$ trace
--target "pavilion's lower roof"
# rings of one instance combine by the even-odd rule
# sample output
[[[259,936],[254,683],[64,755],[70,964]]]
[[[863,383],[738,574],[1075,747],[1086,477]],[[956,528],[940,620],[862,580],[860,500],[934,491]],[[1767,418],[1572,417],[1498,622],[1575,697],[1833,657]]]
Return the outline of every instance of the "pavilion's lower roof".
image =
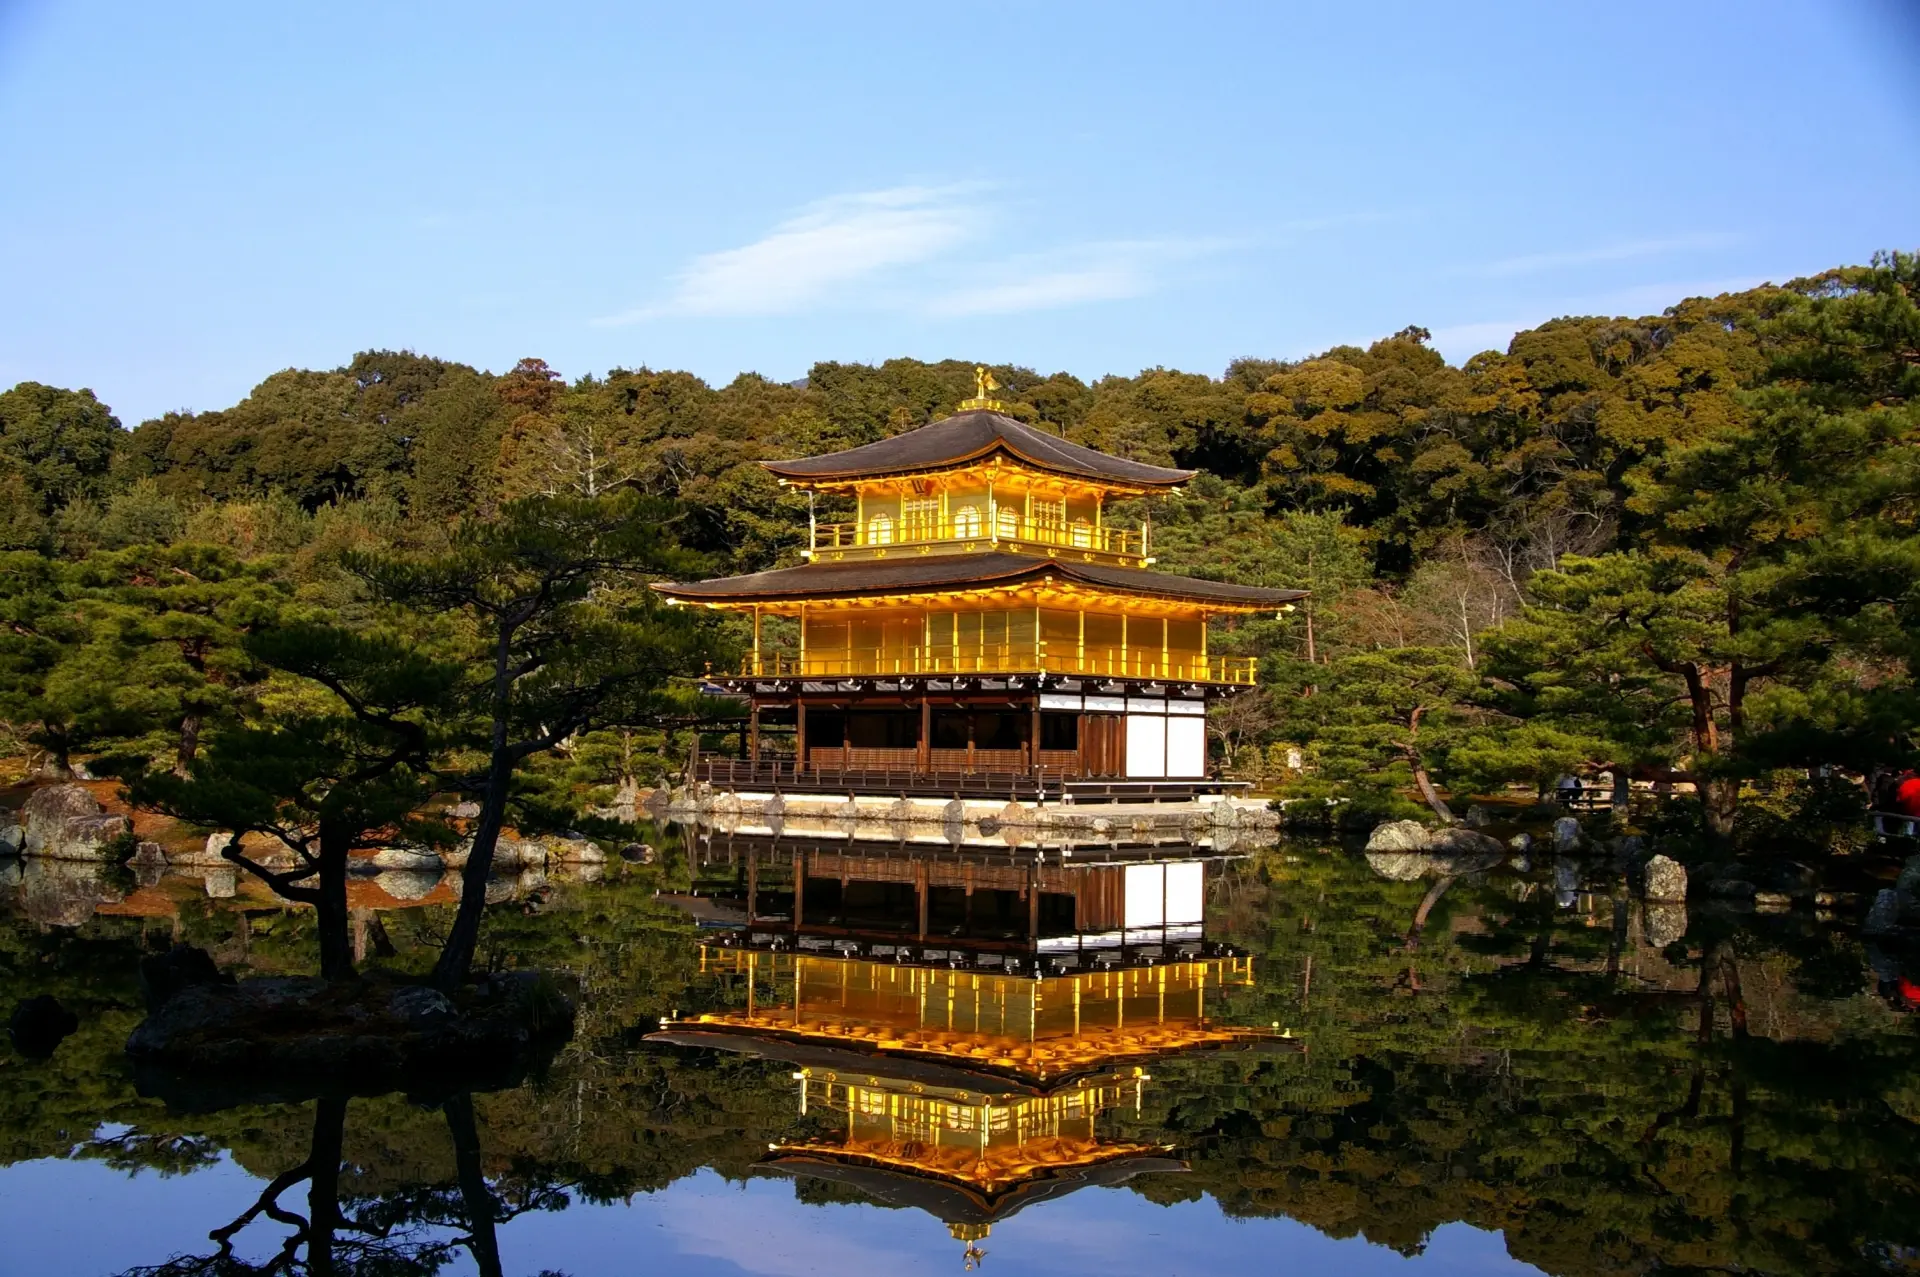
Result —
[[[653,588],[673,599],[691,602],[732,603],[779,602],[1014,586],[1049,577],[1109,591],[1158,598],[1169,598],[1249,612],[1275,608],[1305,597],[1307,591],[1248,586],[1099,563],[1078,562],[994,552],[972,554],[909,556],[885,559],[809,563],[801,566],[684,584],[656,583]]]

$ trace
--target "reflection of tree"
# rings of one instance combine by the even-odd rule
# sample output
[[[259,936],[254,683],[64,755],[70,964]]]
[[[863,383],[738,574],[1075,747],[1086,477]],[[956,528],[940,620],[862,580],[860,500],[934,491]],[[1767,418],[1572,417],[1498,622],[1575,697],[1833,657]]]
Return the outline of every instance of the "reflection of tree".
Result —
[[[130,1269],[126,1277],[268,1277],[427,1277],[442,1270],[460,1249],[470,1253],[481,1277],[502,1277],[496,1227],[525,1211],[558,1209],[566,1204],[566,1195],[554,1186],[524,1195],[516,1207],[504,1207],[485,1178],[471,1094],[460,1093],[442,1105],[458,1171],[456,1190],[419,1187],[371,1196],[342,1198],[341,1177],[348,1099],[336,1096],[316,1100],[308,1155],[300,1163],[272,1178],[245,1212],[208,1235],[219,1247],[212,1255],[176,1257],[160,1265]],[[248,1261],[234,1253],[234,1238],[262,1216],[287,1228],[277,1251],[264,1261]],[[308,1184],[307,1213],[303,1216],[283,1203],[282,1198],[302,1181]]]
[[[1920,1128],[1901,1114],[1920,1110],[1920,1042],[1880,1004],[1865,998],[1862,956],[1790,917],[1699,925],[1681,948],[1651,950],[1616,884],[1563,910],[1548,883],[1506,878],[1457,880],[1420,931],[1421,988],[1405,985],[1407,923],[1436,884],[1384,882],[1347,858],[1290,852],[1254,867],[1270,881],[1264,908],[1251,910],[1239,934],[1264,951],[1261,986],[1235,1001],[1233,1014],[1294,1025],[1310,1046],[1299,1060],[1261,1064],[1224,1057],[1163,1064],[1140,1130],[1179,1144],[1193,1174],[1137,1188],[1157,1201],[1211,1194],[1230,1216],[1291,1216],[1335,1236],[1360,1235],[1412,1254],[1436,1227],[1456,1219],[1503,1232],[1511,1254],[1557,1274],[1651,1271],[1847,1272],[1920,1241]]]

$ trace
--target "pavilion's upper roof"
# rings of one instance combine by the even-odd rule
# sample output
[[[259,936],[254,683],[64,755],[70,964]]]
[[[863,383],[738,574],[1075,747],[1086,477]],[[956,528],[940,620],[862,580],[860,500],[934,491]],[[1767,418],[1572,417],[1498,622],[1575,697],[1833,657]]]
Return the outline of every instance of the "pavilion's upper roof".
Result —
[[[859,447],[808,458],[760,463],[775,475],[805,485],[930,472],[978,462],[1000,454],[1038,470],[1066,477],[1148,489],[1168,489],[1188,481],[1195,472],[1145,464],[1108,455],[1070,442],[993,410],[964,411],[933,424]]]
[[[824,1146],[780,1146],[753,1167],[754,1171],[826,1179],[847,1185],[888,1206],[921,1210],[948,1224],[977,1225],[1001,1222],[1029,1206],[1065,1195],[1085,1186],[1114,1187],[1144,1173],[1176,1173],[1191,1170],[1187,1162],[1167,1156],[1161,1148],[1137,1144],[1116,1144],[1091,1152],[1080,1162],[1057,1167],[1037,1166],[1031,1175],[998,1192],[988,1192],[931,1171],[904,1165],[892,1167],[859,1158],[857,1152]]]
[[[1241,585],[1105,564],[1004,553],[984,552],[822,562],[685,584],[656,584],[653,588],[671,598],[694,602],[734,604],[913,593],[1014,585],[1049,576],[1121,593],[1182,600],[1235,610],[1261,611],[1306,597],[1306,591]]]

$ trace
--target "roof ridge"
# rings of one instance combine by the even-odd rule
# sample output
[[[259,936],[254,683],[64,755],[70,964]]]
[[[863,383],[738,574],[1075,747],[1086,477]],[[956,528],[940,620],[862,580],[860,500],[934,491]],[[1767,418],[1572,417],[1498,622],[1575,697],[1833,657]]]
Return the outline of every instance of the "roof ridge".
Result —
[[[1000,449],[1037,468],[1124,485],[1172,487],[1190,480],[1194,471],[1154,465],[1108,454],[1053,434],[1003,412],[974,408],[879,440],[806,458],[762,460],[759,464],[775,474],[796,479],[848,479],[940,469],[972,461]]]

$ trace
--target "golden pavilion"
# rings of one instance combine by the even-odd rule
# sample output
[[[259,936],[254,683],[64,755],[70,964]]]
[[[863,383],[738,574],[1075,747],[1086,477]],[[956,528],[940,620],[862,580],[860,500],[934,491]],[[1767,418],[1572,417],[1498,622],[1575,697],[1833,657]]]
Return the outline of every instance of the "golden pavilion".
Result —
[[[887,793],[961,793],[972,787],[1045,798],[1083,792],[1116,797],[1145,782],[1172,797],[1207,790],[1205,713],[1208,702],[1252,686],[1256,661],[1209,651],[1208,622],[1218,616],[1272,613],[1304,594],[1155,572],[1147,528],[1116,527],[1108,517],[1113,501],[1172,492],[1194,472],[1138,463],[1077,445],[1009,416],[980,369],[978,393],[952,418],[832,455],[761,463],[786,486],[852,500],[853,522],[811,523],[805,564],[735,577],[654,587],[675,602],[750,615],[753,644],[739,673],[715,680],[751,702],[745,760],[711,760],[700,780],[764,788],[878,788]],[[763,642],[769,617],[791,621],[792,647]]]

